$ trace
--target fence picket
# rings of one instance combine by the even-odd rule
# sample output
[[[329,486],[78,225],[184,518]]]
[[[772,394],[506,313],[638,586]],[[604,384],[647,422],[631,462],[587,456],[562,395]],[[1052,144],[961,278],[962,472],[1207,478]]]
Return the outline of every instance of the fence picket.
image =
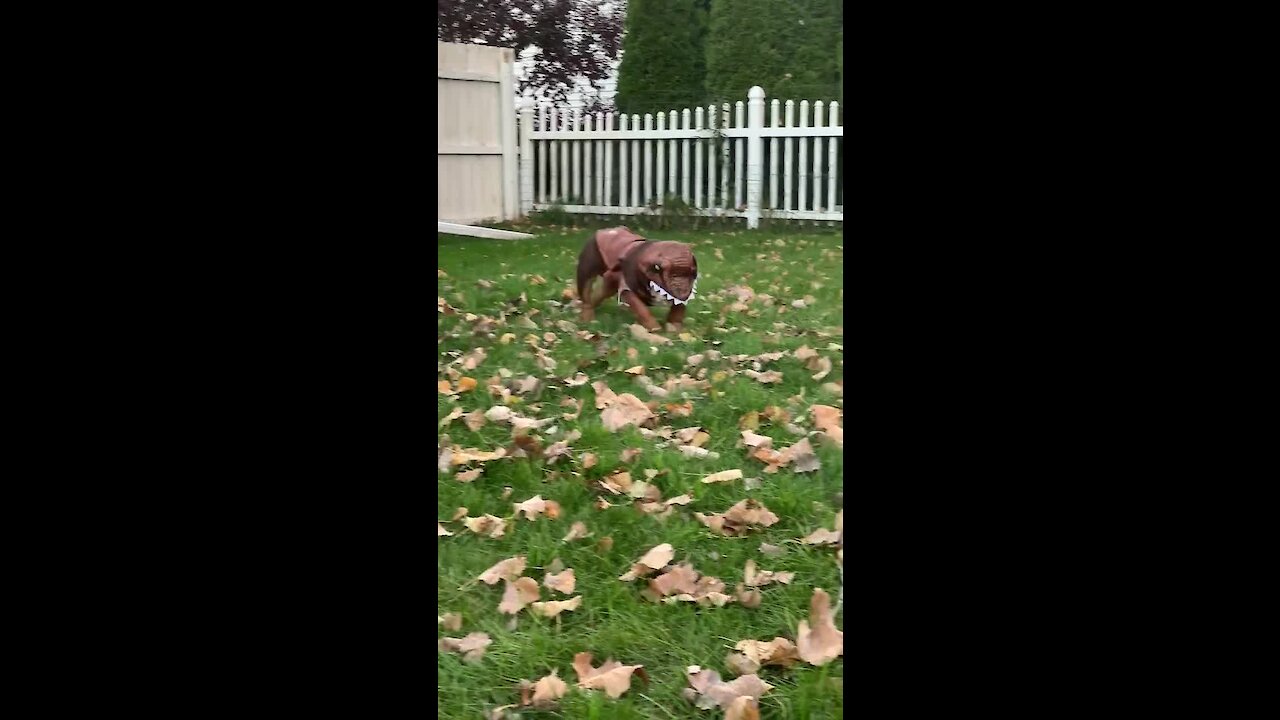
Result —
[[[691,169],[690,142],[688,138],[683,138],[681,142],[680,163],[682,171],[682,182],[681,189],[683,202],[687,205],[691,203],[692,198],[690,185]],[[681,112],[682,122],[682,129],[687,130],[692,129],[690,110],[686,108]]]
[[[694,207],[702,207],[703,157],[703,151],[704,139],[699,138],[694,141],[694,163],[695,167],[694,196],[693,203]],[[697,107],[695,113],[695,130],[704,130],[704,108]]]
[[[708,182],[707,187],[707,208],[716,208],[716,181],[717,173],[716,169],[717,163],[714,131],[719,128],[716,107],[710,104],[707,111],[709,128],[713,131],[713,137],[706,141],[706,155]]]
[[[677,177],[677,143],[674,139],[669,141],[669,155],[667,192],[670,196],[674,196],[678,194]],[[669,127],[674,130],[677,126],[677,114],[674,110],[669,112]],[[666,196],[660,199],[665,203]]]
[[[583,200],[585,204],[590,205],[595,197],[594,191],[595,179],[593,156],[593,141],[585,141],[583,149],[585,178],[583,188]],[[593,119],[589,113],[584,118],[584,128],[586,132],[591,132],[593,128]]]
[[[784,191],[783,208],[788,211],[792,209],[792,170],[793,166],[792,162],[795,137],[787,137],[785,141],[784,179]],[[792,99],[785,102],[785,128],[793,128],[793,111],[794,107]]]
[[[571,165],[570,169],[571,183],[571,200],[577,200],[581,203],[582,193],[582,185],[581,140],[574,140],[571,144]],[[572,117],[572,130],[577,133],[582,131],[580,110],[575,108]]]
[[[837,167],[838,163],[837,146],[840,140],[836,137],[831,137],[828,141],[829,146],[828,151],[827,210],[833,213],[837,204]],[[835,127],[839,125],[838,112],[839,102],[832,101],[829,108],[829,127]]]
[[[613,203],[612,171],[613,171],[614,140],[604,140],[604,171],[603,175],[604,191],[602,204],[610,207]],[[606,113],[605,118],[605,130],[611,132],[614,130],[614,118],[613,113]]]
[[[734,204],[735,209],[744,207],[744,170],[745,138],[739,137],[735,142],[734,162],[735,166],[735,181]],[[745,109],[743,101],[736,101],[735,124],[738,128],[745,127]]]
[[[595,145],[596,167],[596,190],[595,195],[599,204],[607,205],[607,197],[605,193],[604,168],[604,146],[607,141],[596,140]],[[597,111],[595,124],[598,129],[605,130],[603,113]]]
[[[728,206],[729,200],[730,164],[730,148],[732,141],[726,137],[722,142],[722,156],[720,193],[718,207],[724,208]],[[722,107],[722,129],[730,129],[730,106],[727,102]]]
[[[666,146],[666,141],[661,139],[656,142],[655,163],[656,167],[655,172],[656,188],[654,196],[658,204],[662,203],[666,190],[665,154]],[[665,130],[666,113],[658,112],[656,116],[656,130]]]
[[[821,167],[823,158],[823,138],[815,136],[814,141],[812,181],[813,185],[813,210],[822,211],[821,204],[822,194],[821,190],[823,176]],[[815,101],[814,106],[814,128],[823,127],[823,101]]]
[[[643,188],[640,199],[640,204],[647,205],[652,197],[654,184],[653,159],[651,152],[651,140],[643,140]],[[645,113],[644,118],[644,130],[650,130],[654,129],[652,113]]]
[[[549,159],[550,171],[549,201],[553,203],[559,201],[558,169],[560,164],[559,159],[559,147],[560,143],[557,141],[550,142],[550,157]],[[550,122],[552,130],[558,130],[557,119],[557,109],[553,107],[550,110]]]
[[[799,137],[798,167],[799,175],[797,209],[803,211],[808,210],[807,195],[809,175],[809,167],[807,158],[808,152],[808,137]],[[803,99],[799,105],[799,128],[808,128],[809,101]]]
[[[779,190],[778,181],[779,146],[779,139],[775,137],[770,139],[770,178],[769,182],[770,192],[769,209],[778,209]],[[778,99],[773,99],[771,103],[771,119],[770,126],[774,128],[780,127],[780,103]]]
[[[631,207],[638,207],[640,204],[639,199],[641,192],[640,161],[639,154],[641,141],[633,141],[631,145],[631,169],[632,173],[631,180]],[[632,128],[640,129],[640,116],[632,113],[631,118]]]

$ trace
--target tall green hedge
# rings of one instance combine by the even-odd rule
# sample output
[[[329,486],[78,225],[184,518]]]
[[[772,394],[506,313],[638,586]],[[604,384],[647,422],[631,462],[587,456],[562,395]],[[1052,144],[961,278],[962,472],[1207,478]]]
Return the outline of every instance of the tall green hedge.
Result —
[[[761,85],[769,98],[823,100],[829,101],[841,96],[842,2],[838,0],[712,0],[707,44],[706,83],[709,96],[715,101],[733,101],[745,99],[751,85]]]
[[[629,0],[627,11],[615,103],[619,111],[629,114],[642,114],[674,110],[678,111],[704,103],[707,97],[705,85],[706,65],[705,40],[710,0]]]

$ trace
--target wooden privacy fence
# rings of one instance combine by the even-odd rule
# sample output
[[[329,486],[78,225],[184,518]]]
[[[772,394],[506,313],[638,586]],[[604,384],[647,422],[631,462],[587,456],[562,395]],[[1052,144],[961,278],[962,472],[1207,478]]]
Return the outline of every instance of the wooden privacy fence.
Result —
[[[761,216],[793,220],[843,221],[842,141],[843,133],[838,102],[810,102],[772,99],[769,126],[765,125],[765,92],[758,86],[750,89],[747,103],[736,102],[731,122],[729,103],[655,115],[632,116],[541,108],[536,126],[532,107],[520,110],[520,206],[524,213],[559,206],[571,213],[639,215],[679,200],[694,215],[746,218],[748,228],[758,228]]]
[[[458,223],[514,219],[519,213],[518,193],[516,125],[513,77],[513,50],[479,45],[438,42],[437,95],[438,147],[437,179],[438,221]]]

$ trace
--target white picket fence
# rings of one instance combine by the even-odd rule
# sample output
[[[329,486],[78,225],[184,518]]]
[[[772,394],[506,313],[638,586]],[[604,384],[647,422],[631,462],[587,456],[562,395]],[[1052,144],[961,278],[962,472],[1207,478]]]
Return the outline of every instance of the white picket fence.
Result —
[[[655,115],[630,115],[614,115],[542,108],[535,128],[533,108],[524,107],[520,115],[520,196],[523,213],[559,206],[569,213],[636,215],[649,213],[669,195],[680,197],[694,215],[746,218],[748,227],[757,228],[762,215],[787,220],[843,221],[843,183],[839,173],[844,135],[837,102],[814,101],[800,100],[798,124],[794,118],[797,102],[772,100],[770,125],[765,127],[765,92],[758,85],[750,90],[747,103],[736,102],[731,124],[729,104]],[[764,139],[769,141],[766,171]]]

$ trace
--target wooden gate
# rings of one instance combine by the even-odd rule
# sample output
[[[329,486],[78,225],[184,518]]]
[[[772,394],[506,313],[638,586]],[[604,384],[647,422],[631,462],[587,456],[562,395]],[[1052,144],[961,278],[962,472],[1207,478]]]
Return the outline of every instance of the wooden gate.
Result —
[[[510,220],[519,216],[516,124],[513,67],[513,50],[472,44],[438,43],[438,185],[438,221],[467,224],[490,220]]]

